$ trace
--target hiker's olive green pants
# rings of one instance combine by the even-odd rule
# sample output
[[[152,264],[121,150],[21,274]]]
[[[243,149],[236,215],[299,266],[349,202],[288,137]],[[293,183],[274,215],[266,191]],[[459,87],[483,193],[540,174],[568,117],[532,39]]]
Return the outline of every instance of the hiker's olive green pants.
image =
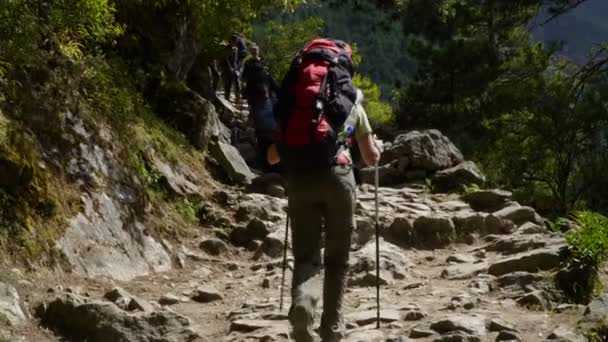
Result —
[[[351,166],[337,166],[332,169],[305,173],[289,173],[289,212],[292,224],[292,239],[294,259],[294,268],[292,284],[292,304],[289,317],[294,331],[296,342],[313,342],[313,328],[315,308],[321,293],[321,244],[322,230],[324,233],[325,247],[323,259],[325,271],[323,285],[323,311],[320,331],[323,342],[339,341],[343,335],[343,324],[341,314],[341,307],[345,289],[351,236],[354,226],[355,194],[355,182]]]

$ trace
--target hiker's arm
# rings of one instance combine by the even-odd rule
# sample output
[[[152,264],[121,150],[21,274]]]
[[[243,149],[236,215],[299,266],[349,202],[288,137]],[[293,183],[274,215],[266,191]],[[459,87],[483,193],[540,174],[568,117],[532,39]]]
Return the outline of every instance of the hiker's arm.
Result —
[[[374,166],[379,161],[380,157],[380,152],[376,146],[373,134],[367,133],[357,140],[360,152],[365,163],[369,166]]]
[[[276,144],[272,144],[268,149],[267,154],[267,160],[270,165],[275,165],[279,163],[280,162],[280,158]]]

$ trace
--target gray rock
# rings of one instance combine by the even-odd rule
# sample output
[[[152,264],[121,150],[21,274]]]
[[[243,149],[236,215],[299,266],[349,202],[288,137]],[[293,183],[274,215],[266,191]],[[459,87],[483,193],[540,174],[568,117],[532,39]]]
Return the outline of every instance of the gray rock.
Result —
[[[475,184],[482,186],[485,182],[485,177],[474,163],[470,161],[467,161],[450,168],[437,172],[433,178],[432,182],[434,191],[443,192],[447,192],[462,189],[463,186]]]
[[[215,238],[210,238],[212,239],[207,239],[200,242],[199,247],[202,250],[206,253],[210,255],[217,256],[221,254],[227,252],[228,248],[225,242],[219,239]]]
[[[455,332],[453,333],[449,333],[433,340],[433,342],[481,342],[481,338],[479,336],[471,335],[461,332]]]
[[[262,244],[259,249],[259,253],[263,253],[271,258],[275,258],[280,257],[283,253],[285,244],[284,243],[284,237],[281,237],[277,234],[270,234],[264,238]]]
[[[355,323],[359,326],[364,326],[376,322],[377,318],[377,314],[376,310],[368,310],[366,311],[357,312],[346,315],[346,320]],[[401,315],[398,310],[384,309],[380,313],[380,318],[381,322],[387,323],[399,321],[402,319]]]
[[[359,286],[363,287],[370,286],[375,286],[376,280],[375,272],[377,265],[376,266],[375,242],[370,242],[358,251],[352,254],[349,260],[350,265],[349,270],[349,286]],[[381,282],[388,284],[396,280],[404,279],[407,271],[412,265],[399,247],[385,242],[386,241],[380,240],[380,274]]]
[[[409,244],[413,242],[414,231],[414,227],[413,223],[408,217],[399,216],[394,219],[392,223],[389,227],[386,233],[386,237],[389,241],[393,241],[398,244],[403,245]]]
[[[532,310],[548,311],[551,310],[551,303],[549,299],[547,294],[543,291],[538,290],[527,294],[516,301],[518,305],[525,307]]]
[[[485,216],[485,221],[484,225],[485,229],[484,234],[509,234],[517,229],[517,225],[510,220],[503,218],[497,216],[493,214]]]
[[[139,311],[150,312],[155,310],[150,303],[140,298],[134,296],[129,293],[125,290],[119,287],[116,287],[111,290],[105,293],[104,298],[112,302],[122,309],[128,311]]]
[[[446,259],[446,262],[451,263],[473,263],[476,261],[475,257],[471,256],[472,255],[459,254],[455,254],[450,256]]]
[[[262,240],[271,233],[267,223],[263,221],[258,218],[253,218],[248,224],[246,228],[248,233],[252,239]]]
[[[50,301],[45,309],[39,311],[42,325],[60,333],[70,340],[84,340],[92,342],[121,341],[166,342],[186,342],[195,341],[201,337],[190,323],[189,319],[174,312],[162,309],[157,311],[136,314],[132,314],[121,310],[113,304],[106,302],[92,301],[74,294],[65,293]]]
[[[239,184],[250,184],[254,176],[254,175],[249,168],[236,148],[230,145],[219,142],[214,142],[209,145],[209,153],[220,165],[229,178],[233,181]]]
[[[73,273],[93,278],[104,276],[123,281],[127,281],[139,276],[147,275],[153,272],[164,272],[170,270],[172,265],[171,258],[161,244],[145,233],[145,227],[137,217],[133,217],[125,206],[129,204],[112,198],[105,193],[87,193],[82,195],[83,211],[68,221],[68,227],[62,238],[57,242],[57,246],[64,256]]]
[[[192,195],[201,196],[201,187],[194,183],[195,177],[191,171],[173,166],[158,157],[155,150],[150,148],[143,154],[147,164],[154,168],[161,176],[160,182],[165,185],[166,188],[178,196],[194,196]]]
[[[514,272],[500,276],[496,280],[497,287],[506,287],[516,285],[522,288],[535,284],[544,280],[545,278],[543,275],[526,272]]]
[[[492,283],[494,277],[486,274],[479,274],[476,278],[472,279],[468,287],[471,292],[478,294],[486,294],[492,291],[493,288]]]
[[[407,177],[405,173],[399,170],[399,165],[398,161],[394,161],[384,165],[379,166],[378,170],[379,180],[379,186],[391,186],[399,184],[405,181]],[[375,184],[375,167],[365,167],[361,169],[359,174],[361,182],[365,184]]]
[[[238,116],[239,112],[233,104],[229,100],[222,96],[216,96],[215,103],[223,121],[228,123]]]
[[[517,228],[517,233],[522,234],[544,234],[548,232],[547,229],[540,226],[532,222],[526,222]]]
[[[181,302],[180,298],[178,296],[169,293],[162,296],[160,298],[158,302],[159,302],[159,304],[168,306],[177,304]]]
[[[363,246],[370,242],[375,236],[375,223],[373,219],[368,217],[364,217],[362,218],[357,218],[356,221],[355,229],[353,233],[353,241],[355,246]]]
[[[521,342],[522,340],[517,334],[516,332],[510,331],[501,331],[498,335],[495,341],[498,342]]]
[[[276,173],[265,173],[253,179],[250,185],[247,186],[247,191],[260,194],[266,194],[270,195],[274,197],[284,197],[285,192],[284,188],[287,186],[286,181],[280,174]],[[278,186],[283,193],[279,196],[274,196],[268,192],[271,186]],[[275,189],[278,193],[278,188]]]
[[[560,326],[551,333],[547,338],[547,340],[556,340],[564,342],[584,342],[589,341],[585,337],[563,326]]]
[[[274,197],[281,198],[285,197],[286,195],[285,187],[277,184],[269,184],[266,190],[266,193],[270,196]]]
[[[343,340],[346,342],[386,342],[386,336],[384,332],[380,330],[372,330],[366,329],[364,330],[356,330],[348,332],[346,338]]]
[[[531,272],[533,273],[542,270],[550,270],[559,267],[561,260],[561,250],[564,245],[558,245],[522,253],[516,255],[511,257],[494,262],[488,269],[488,273],[496,276],[500,276],[509,273],[520,271]]]
[[[586,322],[604,322],[608,317],[608,294],[604,294],[599,297],[592,300],[590,304],[586,308],[584,312],[584,316],[583,320]]]
[[[435,332],[430,330],[424,330],[417,328],[412,328],[410,332],[409,337],[413,339],[419,339],[429,337],[435,335]]]
[[[243,247],[251,247],[254,240],[248,229],[246,227],[238,226],[232,229],[229,236],[230,242],[236,246]]]
[[[485,323],[483,317],[474,315],[467,316],[463,315],[451,315],[444,319],[435,322],[431,324],[430,328],[440,334],[445,334],[453,332],[462,332],[476,336],[485,336],[487,332]]]
[[[510,200],[512,196],[511,192],[498,189],[492,189],[488,190],[484,190],[474,191],[467,194],[462,198],[473,207],[472,208],[477,211],[483,211],[492,212],[500,209]]]
[[[390,147],[383,152],[381,160],[382,165],[386,164],[394,160],[399,161],[400,158],[407,157],[409,163],[408,167],[412,169],[419,169],[431,171],[442,170],[456,165],[464,161],[462,154],[449,139],[436,130],[427,130],[425,131],[413,131],[398,136]]]
[[[548,245],[562,244],[563,240],[559,239],[557,240],[549,239],[545,237],[531,236],[511,235],[498,238],[498,239],[483,248],[487,251],[499,252],[506,255],[514,254],[545,247]]]
[[[440,248],[450,244],[455,237],[455,227],[453,222],[450,218],[433,216],[422,216],[414,221],[414,238],[417,243],[423,246],[433,248]]]
[[[0,282],[0,317],[4,320],[2,321],[14,326],[18,325],[22,322],[26,320],[25,314],[21,308],[20,303],[20,299],[19,295],[17,291],[13,286]]]
[[[513,332],[517,332],[513,325],[502,320],[497,318],[493,318],[488,324],[488,327],[489,331],[494,332],[509,331]]]
[[[484,272],[488,271],[488,266],[487,262],[480,262],[473,264],[457,264],[450,266],[443,270],[441,276],[446,279],[451,280],[458,280],[471,279]]]
[[[486,218],[487,214],[483,213],[465,213],[467,214],[451,217],[455,224],[456,234],[460,237],[464,236],[470,233],[475,233],[483,235],[487,234],[485,218]]]
[[[254,331],[273,328],[282,326],[281,324],[275,320],[270,320],[240,319],[231,322],[230,327],[230,331],[233,332],[249,333]]]
[[[207,303],[215,301],[223,300],[223,297],[220,292],[216,289],[210,286],[199,286],[194,293],[192,297],[193,300],[202,303]]]
[[[540,225],[544,225],[544,221],[536,212],[533,208],[525,206],[521,206],[517,204],[513,204],[493,213],[497,218],[510,220],[518,226],[523,224],[529,222],[535,223]]]
[[[421,320],[427,317],[427,314],[422,311],[418,310],[409,310],[411,311],[407,311],[403,316],[403,320],[406,321],[416,321]]]

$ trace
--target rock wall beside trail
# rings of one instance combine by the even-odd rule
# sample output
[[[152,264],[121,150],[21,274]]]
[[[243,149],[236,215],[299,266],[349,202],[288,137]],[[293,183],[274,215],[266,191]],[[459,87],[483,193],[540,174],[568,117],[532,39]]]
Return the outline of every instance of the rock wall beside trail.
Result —
[[[165,271],[171,268],[171,260],[164,248],[147,233],[144,225],[143,210],[145,203],[139,180],[126,169],[118,159],[119,147],[113,134],[107,127],[96,127],[96,131],[86,127],[84,122],[76,116],[66,112],[66,136],[73,141],[72,146],[60,160],[66,160],[66,173],[81,185],[82,210],[68,221],[68,227],[63,236],[56,244],[67,262],[67,268],[73,272],[91,277],[104,276],[122,280],[126,280],[155,271]]]
[[[71,272],[93,278],[101,276],[121,280],[129,280],[135,277],[170,270],[173,263],[168,251],[155,237],[151,224],[150,203],[139,178],[123,159],[126,147],[121,145],[121,140],[110,128],[101,123],[86,122],[78,116],[66,111],[64,138],[69,142],[63,151],[55,150],[48,152],[47,158],[63,165],[69,178],[80,186],[81,209],[67,221],[67,229],[56,244],[63,259],[63,266]],[[162,159],[162,151],[156,151],[151,144],[139,151],[142,165],[155,174],[165,191],[173,196],[201,197],[202,189],[198,173],[182,165],[178,167]],[[209,135],[220,134],[217,130]]]

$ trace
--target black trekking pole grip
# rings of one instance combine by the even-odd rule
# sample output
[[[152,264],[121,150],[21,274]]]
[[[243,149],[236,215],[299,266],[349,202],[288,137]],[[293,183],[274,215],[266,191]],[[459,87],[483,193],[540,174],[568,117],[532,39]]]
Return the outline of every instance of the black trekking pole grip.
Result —
[[[283,258],[282,273],[282,277],[280,291],[280,300],[279,311],[283,310],[284,295],[284,291],[285,277],[287,265],[288,238],[289,234],[289,223],[290,219],[289,212],[289,207],[288,205],[287,211],[286,224],[286,228],[284,241]]]

